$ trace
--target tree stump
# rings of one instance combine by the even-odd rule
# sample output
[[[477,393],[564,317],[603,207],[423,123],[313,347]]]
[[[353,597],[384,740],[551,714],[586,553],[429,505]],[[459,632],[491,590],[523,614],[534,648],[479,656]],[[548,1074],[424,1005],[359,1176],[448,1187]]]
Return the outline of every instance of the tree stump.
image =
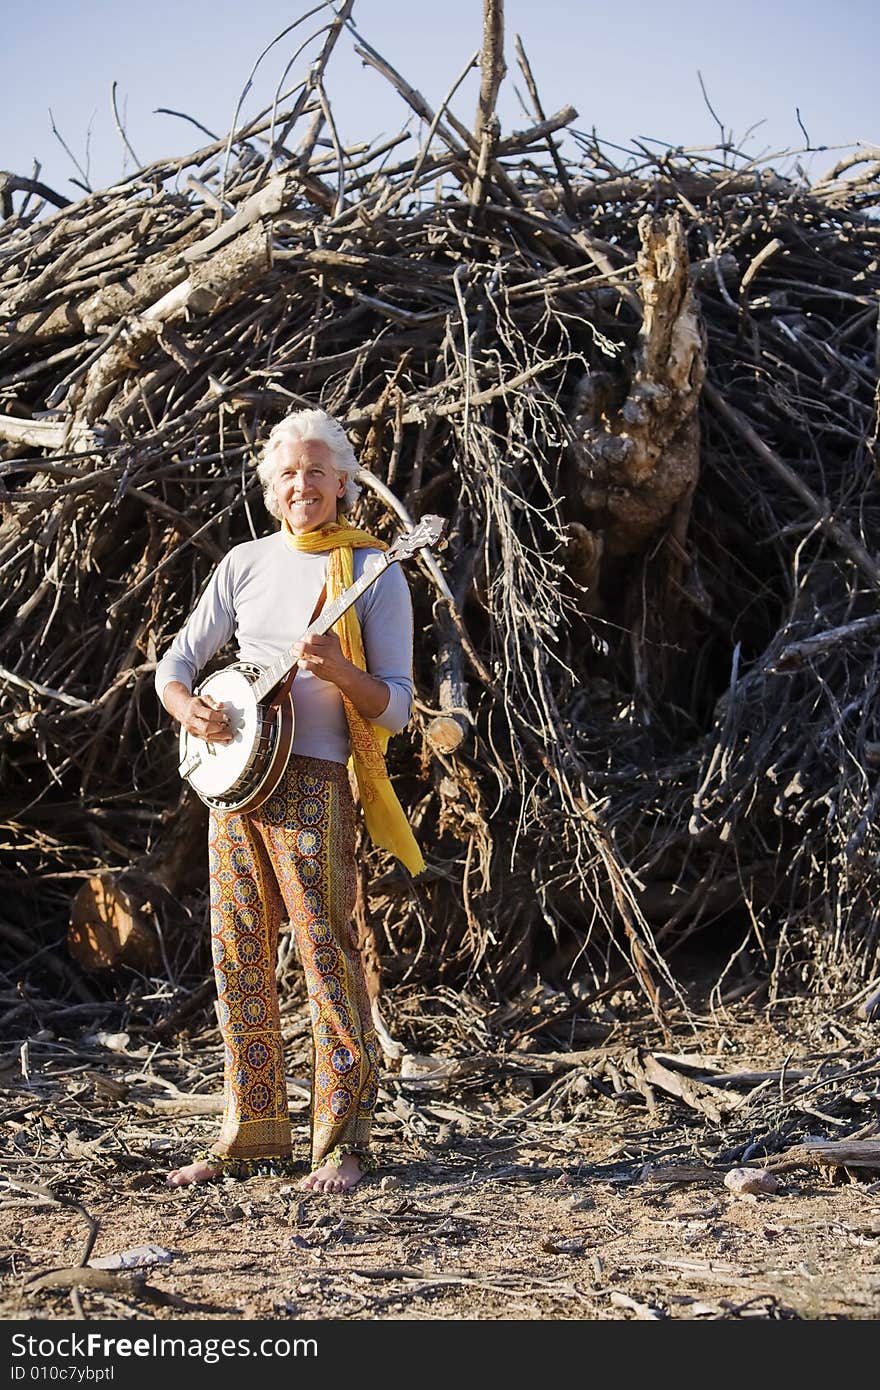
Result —
[[[103,971],[125,966],[150,974],[164,967],[161,941],[170,949],[184,928],[191,926],[191,918],[179,899],[182,894],[193,890],[205,879],[205,835],[206,807],[190,793],[184,792],[168,820],[167,829],[159,845],[137,864],[122,870],[103,870],[86,879],[73,900],[68,931],[68,949],[75,960],[87,971]]]
[[[94,875],[85,881],[74,899],[68,933],[68,946],[72,956],[86,971],[110,970],[124,964],[150,974],[161,966],[160,945],[153,917],[156,907],[155,898],[160,892],[171,898],[157,881],[135,870],[126,870],[119,873],[107,870]]]

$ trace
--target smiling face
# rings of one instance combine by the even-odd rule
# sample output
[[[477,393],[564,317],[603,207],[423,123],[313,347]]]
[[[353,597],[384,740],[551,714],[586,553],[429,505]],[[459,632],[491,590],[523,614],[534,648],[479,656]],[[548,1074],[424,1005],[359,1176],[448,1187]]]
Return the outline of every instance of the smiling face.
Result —
[[[317,440],[294,441],[284,440],[274,449],[276,470],[273,486],[282,517],[287,520],[292,532],[298,535],[313,531],[337,520],[337,507],[346,490],[346,478],[335,470],[332,453],[326,444]]]

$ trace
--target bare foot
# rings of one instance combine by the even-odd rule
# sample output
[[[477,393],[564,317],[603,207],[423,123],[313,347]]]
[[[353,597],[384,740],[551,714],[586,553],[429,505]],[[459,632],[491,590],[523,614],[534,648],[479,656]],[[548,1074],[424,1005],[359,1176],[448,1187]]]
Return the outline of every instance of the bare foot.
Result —
[[[299,1183],[300,1189],[322,1193],[340,1193],[351,1189],[363,1176],[363,1170],[356,1155],[345,1155],[339,1165],[324,1164],[312,1172]]]
[[[166,1178],[166,1184],[173,1187],[209,1182],[222,1174],[222,1164],[214,1163],[207,1159],[200,1159],[188,1165],[172,1170]]]

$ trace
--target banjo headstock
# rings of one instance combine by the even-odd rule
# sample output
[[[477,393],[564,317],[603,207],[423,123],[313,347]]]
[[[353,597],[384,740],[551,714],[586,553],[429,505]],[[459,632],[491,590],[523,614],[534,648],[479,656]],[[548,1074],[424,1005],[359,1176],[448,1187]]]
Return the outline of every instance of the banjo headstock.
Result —
[[[398,536],[385,553],[385,559],[388,564],[411,557],[419,550],[437,544],[443,536],[447,524],[445,519],[437,515],[431,514],[425,516],[410,530]]]

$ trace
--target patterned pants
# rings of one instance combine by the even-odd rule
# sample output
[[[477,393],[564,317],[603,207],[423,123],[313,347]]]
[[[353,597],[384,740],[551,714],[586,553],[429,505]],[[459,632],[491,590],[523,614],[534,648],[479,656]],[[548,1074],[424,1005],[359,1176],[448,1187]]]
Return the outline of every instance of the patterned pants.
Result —
[[[284,913],[292,924],[307,986],[313,1034],[311,1161],[316,1166],[335,1148],[367,1150],[378,1085],[378,1054],[361,959],[356,947],[353,919],[356,886],[354,810],[346,767],[334,762],[294,755],[274,794],[251,814],[211,812],[209,827],[209,858],[212,944],[224,1054],[224,1117],[215,1153],[249,1161],[291,1155],[291,1134],[275,974],[279,926]]]

